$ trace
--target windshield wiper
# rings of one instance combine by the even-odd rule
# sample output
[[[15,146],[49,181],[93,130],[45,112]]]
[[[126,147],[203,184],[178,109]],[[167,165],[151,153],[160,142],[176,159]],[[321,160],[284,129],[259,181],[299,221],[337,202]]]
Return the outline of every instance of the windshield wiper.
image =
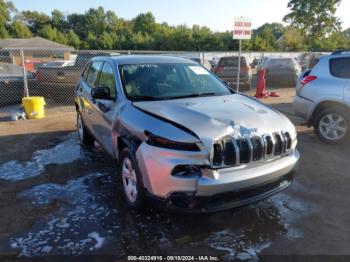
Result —
[[[219,95],[219,94],[212,92],[208,93],[197,93],[185,95],[172,97],[168,98],[170,99],[175,99],[190,98],[199,97],[212,96]]]

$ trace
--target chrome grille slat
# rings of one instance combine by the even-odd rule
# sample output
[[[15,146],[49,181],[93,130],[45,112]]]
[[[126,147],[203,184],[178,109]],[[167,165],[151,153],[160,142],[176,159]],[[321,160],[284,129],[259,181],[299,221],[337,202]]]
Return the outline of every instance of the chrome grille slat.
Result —
[[[251,137],[241,137],[237,139],[231,138],[231,137],[223,139],[220,142],[216,142],[213,147],[214,151],[212,161],[214,166],[218,167],[233,166],[243,164],[247,164],[251,162],[255,162],[266,159],[274,158],[283,155],[291,150],[292,144],[292,140],[290,134],[286,130],[281,132],[275,132],[271,134],[267,134],[260,136],[255,135]],[[236,156],[224,156],[229,152],[234,153]],[[231,148],[225,148],[228,142]],[[269,151],[271,152],[269,155]]]
[[[283,132],[280,133],[280,134],[282,142],[282,153],[283,155],[286,151],[286,141],[285,136]]]
[[[253,136],[251,139],[251,140],[253,147],[253,152],[252,161],[258,161],[264,158],[264,146],[263,139],[259,136]]]

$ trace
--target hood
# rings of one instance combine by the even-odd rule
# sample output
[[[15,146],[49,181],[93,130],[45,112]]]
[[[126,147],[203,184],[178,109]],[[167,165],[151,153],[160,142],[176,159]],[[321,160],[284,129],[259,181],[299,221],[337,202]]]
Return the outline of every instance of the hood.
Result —
[[[277,131],[288,130],[293,135],[295,129],[292,123],[285,116],[254,99],[238,94],[232,94],[234,95],[222,96],[205,97],[182,99],[161,101],[133,102],[134,106],[144,111],[176,123],[192,131],[210,148],[215,141],[225,136],[230,135],[234,137],[270,134]]]

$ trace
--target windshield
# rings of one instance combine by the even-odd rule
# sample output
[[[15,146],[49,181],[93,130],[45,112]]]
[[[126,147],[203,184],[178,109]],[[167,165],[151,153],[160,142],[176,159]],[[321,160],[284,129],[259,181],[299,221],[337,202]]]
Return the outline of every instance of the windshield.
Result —
[[[131,101],[141,101],[164,100],[191,97],[228,95],[232,93],[230,89],[208,71],[201,66],[196,64],[134,64],[130,65],[121,65],[119,68],[125,94]]]

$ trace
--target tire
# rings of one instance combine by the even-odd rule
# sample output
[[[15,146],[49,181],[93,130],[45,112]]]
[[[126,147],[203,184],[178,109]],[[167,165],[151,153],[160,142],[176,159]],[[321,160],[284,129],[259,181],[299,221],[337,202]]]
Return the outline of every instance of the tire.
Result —
[[[80,113],[78,111],[77,114],[77,131],[80,142],[84,145],[91,146],[94,142],[95,140],[90,134],[85,126],[85,125],[82,118]]]
[[[315,132],[321,141],[328,144],[335,145],[340,144],[345,142],[349,142],[350,138],[350,117],[349,113],[342,109],[338,107],[330,107],[324,109],[317,113],[314,119],[314,128]]]
[[[126,147],[120,153],[118,170],[122,181],[123,190],[125,199],[129,207],[134,209],[138,209],[142,208],[145,203],[146,198],[143,185],[142,180],[141,174],[138,167],[136,158],[132,150]]]

